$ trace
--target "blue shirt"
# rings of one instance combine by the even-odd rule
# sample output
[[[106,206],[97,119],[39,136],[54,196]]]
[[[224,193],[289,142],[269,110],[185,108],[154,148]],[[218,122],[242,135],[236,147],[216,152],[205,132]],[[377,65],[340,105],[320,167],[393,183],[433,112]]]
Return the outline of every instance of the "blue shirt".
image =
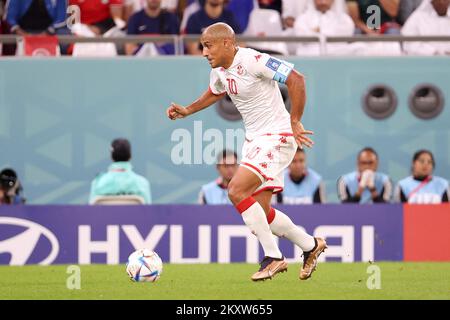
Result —
[[[215,23],[222,22],[226,23],[232,27],[236,34],[238,34],[242,32],[238,24],[234,15],[230,10],[224,9],[220,17],[214,19],[209,17],[205,11],[202,9],[191,15],[187,23],[186,30],[186,34],[202,34],[203,30],[207,27]]]
[[[230,0],[229,5],[228,3],[227,9],[231,11],[234,15],[241,31],[247,30],[246,29],[248,25],[250,13],[251,13],[254,7],[253,2],[255,1],[251,0]]]
[[[108,167],[108,172],[98,175],[92,182],[91,186],[90,203],[98,196],[117,195],[135,195],[143,197],[146,204],[150,204],[151,200],[150,185],[147,179],[133,172],[131,163],[127,162],[115,162]]]
[[[227,204],[231,204],[228,195],[228,189],[224,187],[221,183],[221,179],[220,178],[202,186],[199,197],[199,202],[202,204],[214,205]]]
[[[158,17],[149,17],[145,10],[141,10],[130,17],[128,23],[127,34],[134,35],[140,35],[151,34],[155,35],[160,34],[179,34],[179,22],[177,17],[175,14],[164,11],[162,11]],[[161,45],[156,45],[160,54],[174,54],[175,50],[174,45],[171,43]]]
[[[411,176],[407,177],[407,178],[400,180],[395,192],[397,201],[420,204],[431,204],[435,203],[448,202],[449,184],[446,179],[436,176],[431,177],[425,181],[424,179],[416,179]]]
[[[308,168],[307,173],[302,179],[299,183],[294,182],[290,177],[288,169],[284,172],[284,187],[283,191],[277,198],[277,203],[290,204],[304,204],[321,203],[322,201],[319,188],[322,181],[322,177],[312,169]]]
[[[10,26],[13,31],[19,24],[19,20],[23,17],[30,7],[33,1],[34,0],[9,0],[6,15],[6,19]],[[45,6],[49,15],[53,19],[53,28],[60,28],[66,26],[66,13],[67,5],[66,0],[45,0]]]
[[[355,171],[347,174],[339,178],[338,183],[338,194],[342,202],[371,203],[375,202],[378,203],[385,202],[389,202],[391,198],[392,194],[392,184],[389,178],[385,173],[375,172],[375,177],[374,182],[376,191],[379,196],[374,199],[372,199],[371,191],[367,188],[365,188],[360,197],[356,196],[359,186],[359,179],[360,177],[359,172]]]

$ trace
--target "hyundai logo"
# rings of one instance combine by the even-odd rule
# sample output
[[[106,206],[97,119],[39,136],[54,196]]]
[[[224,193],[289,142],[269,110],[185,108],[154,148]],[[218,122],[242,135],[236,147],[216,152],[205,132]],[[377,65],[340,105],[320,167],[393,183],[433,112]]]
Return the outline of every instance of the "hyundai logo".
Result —
[[[43,236],[48,239],[51,245],[51,251],[46,258],[39,262],[40,265],[50,265],[55,259],[59,251],[59,244],[57,239],[53,233],[41,225],[31,221],[12,217],[0,217],[0,225],[4,225],[19,226],[27,228],[25,231],[8,239],[0,241],[0,253],[10,253],[11,255],[10,265],[24,265],[30,257],[34,251],[41,236]]]

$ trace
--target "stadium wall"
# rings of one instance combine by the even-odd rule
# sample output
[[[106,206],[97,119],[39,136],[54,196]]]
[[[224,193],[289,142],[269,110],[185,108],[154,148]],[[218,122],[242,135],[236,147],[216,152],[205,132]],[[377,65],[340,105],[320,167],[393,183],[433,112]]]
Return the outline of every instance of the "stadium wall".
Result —
[[[17,170],[22,181],[29,204],[85,204],[88,200],[90,181],[110,164],[109,145],[112,139],[121,136],[129,138],[133,146],[133,166],[151,181],[154,203],[195,203],[201,185],[216,178],[215,169],[203,157],[214,133],[243,129],[241,122],[231,122],[220,117],[214,107],[195,115],[190,120],[171,122],[166,119],[165,109],[172,101],[182,104],[188,104],[207,88],[210,68],[204,59],[189,57],[168,57],[149,59],[30,59],[0,59],[0,167],[11,166]],[[414,87],[422,83],[432,83],[440,89],[448,102],[450,94],[450,59],[444,57],[422,58],[403,57],[399,58],[336,58],[322,59],[288,58],[306,75],[308,99],[304,120],[306,127],[315,131],[314,139],[316,143],[313,150],[308,152],[310,165],[325,178],[328,201],[336,203],[336,181],[339,176],[354,169],[356,152],[364,146],[373,146],[381,156],[380,170],[389,173],[395,182],[408,175],[413,152],[420,148],[426,148],[434,152],[437,164],[436,174],[448,178],[450,165],[450,109],[446,106],[439,116],[430,120],[417,119],[409,110],[408,99]],[[396,94],[398,105],[395,113],[385,120],[375,120],[367,116],[360,105],[363,96],[373,84],[389,85]],[[182,143],[188,150],[185,154],[192,164],[176,164],[173,158],[175,149]]]
[[[258,263],[263,255],[256,238],[242,222],[241,218],[232,206],[153,205],[149,206],[0,206],[0,264],[22,265],[27,264],[84,264],[99,263],[116,264],[126,262],[128,255],[136,249],[145,247],[157,251],[165,263],[222,263],[239,262]],[[322,260],[347,262],[364,261],[450,261],[450,252],[444,249],[450,247],[450,238],[447,231],[450,221],[450,205],[423,206],[422,205],[336,205],[278,206],[311,235],[326,237],[329,247],[325,255],[320,256]],[[279,239],[280,248],[291,263],[300,261],[301,251],[285,239]]]

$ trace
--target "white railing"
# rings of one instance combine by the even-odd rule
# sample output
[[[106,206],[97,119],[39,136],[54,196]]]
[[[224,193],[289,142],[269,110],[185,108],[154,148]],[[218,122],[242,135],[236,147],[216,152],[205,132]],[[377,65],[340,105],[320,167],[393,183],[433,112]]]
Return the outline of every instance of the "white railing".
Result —
[[[321,55],[326,55],[326,43],[345,42],[349,43],[358,42],[398,42],[402,45],[404,42],[417,41],[427,42],[438,41],[450,41],[450,36],[415,36],[385,35],[376,37],[359,35],[349,37],[333,36],[334,37],[318,36],[307,37],[285,36],[268,37],[248,36],[237,36],[237,41],[246,43],[259,42],[278,42],[293,43],[316,42],[320,43]],[[81,37],[70,35],[61,35],[57,37],[60,44],[85,43],[113,43],[121,45],[128,43],[150,43],[173,42],[176,55],[184,55],[184,51],[185,43],[199,41],[200,35],[161,35],[155,36],[133,35],[129,35],[121,37]],[[0,43],[9,44],[14,44],[22,40],[22,36],[12,35],[0,35]]]

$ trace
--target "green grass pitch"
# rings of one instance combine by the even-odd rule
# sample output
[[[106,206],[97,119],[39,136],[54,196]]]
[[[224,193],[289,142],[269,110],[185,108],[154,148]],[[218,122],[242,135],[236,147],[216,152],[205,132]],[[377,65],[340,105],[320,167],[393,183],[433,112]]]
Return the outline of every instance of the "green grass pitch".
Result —
[[[375,264],[381,269],[381,289],[368,290],[366,283],[369,276],[367,272],[368,263],[321,263],[311,279],[304,281],[298,280],[298,265],[290,264],[288,272],[278,275],[272,280],[254,283],[250,279],[251,274],[257,270],[257,264],[207,264],[187,265],[165,264],[163,274],[157,283],[135,283],[130,281],[125,271],[125,265],[112,266],[100,265],[81,266],[81,290],[68,290],[65,283],[70,274],[66,273],[68,266],[26,266],[20,267],[0,266],[0,299],[146,299],[153,300],[162,299],[189,300],[204,299],[209,300],[220,299],[243,300],[249,299],[288,300],[319,299],[450,299],[450,263],[417,263],[381,262]]]

